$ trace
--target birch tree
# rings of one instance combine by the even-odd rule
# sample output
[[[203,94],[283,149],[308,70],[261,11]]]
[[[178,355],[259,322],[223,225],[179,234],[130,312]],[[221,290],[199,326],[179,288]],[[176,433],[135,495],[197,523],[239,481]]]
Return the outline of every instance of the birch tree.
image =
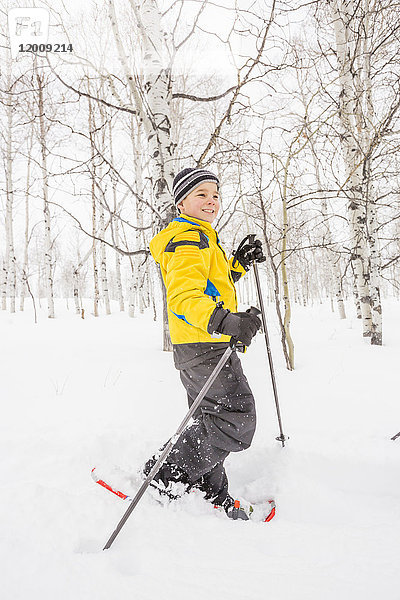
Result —
[[[121,312],[125,310],[123,290],[121,274],[121,255],[117,252],[115,252],[115,266],[116,278],[117,294],[119,306]],[[115,215],[118,209],[117,188],[117,180],[114,172],[112,171],[110,175],[112,188],[113,211]],[[113,142],[113,137],[111,119],[109,119],[108,128],[108,136],[111,162],[114,163]],[[116,245],[120,245],[119,222],[120,220],[116,219],[114,229],[115,241]]]
[[[143,65],[142,86],[137,86],[138,74],[134,75],[129,62],[119,30],[114,0],[108,0],[110,21],[118,55],[135,109],[139,122],[144,127],[151,161],[149,165],[149,177],[151,184],[154,207],[159,217],[158,230],[168,223],[173,214],[171,201],[173,173],[173,158],[175,145],[171,139],[170,105],[171,101],[171,68],[164,65],[164,58],[165,40],[161,26],[161,16],[155,0],[143,0],[140,7],[131,2],[141,44]],[[164,314],[164,339],[163,346],[164,350],[172,350],[172,345],[169,337],[167,320]],[[142,94],[138,93],[141,88]]]
[[[94,140],[94,135],[95,127],[93,113],[93,108],[90,96],[88,100],[89,120],[89,135],[91,151],[91,193],[92,215],[92,237],[93,235],[92,246],[93,272],[93,286],[94,290],[93,307],[93,313],[95,317],[99,317],[99,302],[100,298],[99,283],[98,262],[96,237],[97,229],[97,210],[96,187],[96,173],[95,158],[96,154]]]
[[[107,259],[106,246],[104,242],[100,242],[101,257],[100,268],[102,287],[102,293],[105,306],[105,311],[107,315],[111,314],[107,269]],[[97,178],[97,185],[101,199],[100,202],[99,227],[100,238],[104,240],[105,234],[105,218],[104,203],[106,203],[105,197],[105,193],[103,189],[102,166],[100,165]],[[101,128],[100,142],[102,151],[104,154],[106,126],[106,116],[102,107],[100,105],[100,114],[102,123]]]
[[[52,240],[51,231],[51,221],[49,204],[48,199],[48,188],[47,149],[47,129],[45,124],[44,97],[43,93],[45,85],[45,77],[43,72],[41,72],[35,61],[34,67],[36,76],[38,99],[39,142],[40,148],[40,165],[42,177],[43,210],[44,216],[44,224],[45,234],[44,239],[45,249],[44,254],[45,268],[46,290],[48,309],[48,318],[55,318],[54,305],[53,276]]]
[[[24,255],[22,267],[20,300],[20,311],[24,311],[24,302],[26,294],[29,293],[28,282],[28,271],[29,257],[28,253],[29,247],[29,212],[31,177],[31,164],[32,162],[31,157],[33,145],[33,127],[32,129],[29,138],[27,153],[28,151],[26,178],[25,205],[25,217],[24,240]]]
[[[161,25],[161,16],[155,0],[143,0],[140,7],[131,2],[142,49],[143,70],[140,89],[137,85],[139,74],[134,74],[129,65],[129,60],[119,30],[114,0],[108,0],[110,21],[119,58],[131,96],[135,101],[134,109],[145,129],[151,162],[149,166],[152,191],[154,199],[154,206],[162,221],[160,227],[170,220],[171,214],[171,200],[173,173],[173,158],[175,145],[171,139],[170,105],[172,97],[171,86],[171,68],[164,65],[165,41]],[[143,96],[138,92],[141,88]]]
[[[375,251],[371,261],[371,245],[374,250],[375,244],[376,228],[373,224],[375,209],[372,210],[369,239],[367,237],[367,213],[374,202],[369,188],[369,198],[366,197],[369,164],[365,162],[372,140],[371,129],[374,123],[364,116],[363,107],[366,97],[368,116],[372,119],[370,94],[371,88],[369,64],[364,65],[362,79],[360,75],[360,62],[364,61],[368,62],[370,57],[368,45],[370,40],[368,29],[367,14],[369,10],[369,1],[356,5],[352,1],[330,0],[335,34],[340,91],[339,96],[339,116],[341,127],[341,141],[346,177],[343,187],[346,191],[348,198],[348,209],[352,240],[352,258],[356,284],[362,317],[364,337],[371,337],[371,343],[382,345],[382,313],[378,281],[379,277],[378,272],[379,267]],[[364,26],[364,38],[359,33],[359,26],[360,19]],[[371,296],[371,267],[373,271],[374,290]]]
[[[14,199],[13,164],[14,155],[13,146],[13,115],[15,108],[11,94],[14,88],[14,84],[12,81],[11,62],[8,58],[7,65],[7,90],[10,94],[5,100],[7,123],[5,135],[5,146],[4,166],[6,187],[5,242],[5,257],[3,263],[2,309],[6,311],[7,303],[7,296],[9,296],[10,302],[10,312],[15,313],[16,293],[16,261],[14,245],[13,219]]]

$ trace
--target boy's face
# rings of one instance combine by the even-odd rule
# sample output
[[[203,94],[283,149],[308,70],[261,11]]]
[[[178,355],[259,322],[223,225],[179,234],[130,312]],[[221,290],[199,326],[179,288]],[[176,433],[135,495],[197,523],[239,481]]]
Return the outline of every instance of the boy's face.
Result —
[[[182,214],[212,223],[216,217],[219,211],[219,194],[217,188],[217,184],[212,182],[203,182],[196,188],[183,200],[178,205],[178,206]]]

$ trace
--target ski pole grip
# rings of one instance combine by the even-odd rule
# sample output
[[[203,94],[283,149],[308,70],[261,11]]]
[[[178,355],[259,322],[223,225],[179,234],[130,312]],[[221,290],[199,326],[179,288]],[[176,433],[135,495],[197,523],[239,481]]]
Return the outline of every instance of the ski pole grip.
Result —
[[[238,351],[242,352],[246,352],[247,346],[240,344],[239,343],[237,338],[231,337],[230,344],[230,346],[233,350],[235,347]],[[261,314],[261,310],[253,306],[251,306],[246,312],[257,316]],[[236,345],[239,344],[239,346]]]

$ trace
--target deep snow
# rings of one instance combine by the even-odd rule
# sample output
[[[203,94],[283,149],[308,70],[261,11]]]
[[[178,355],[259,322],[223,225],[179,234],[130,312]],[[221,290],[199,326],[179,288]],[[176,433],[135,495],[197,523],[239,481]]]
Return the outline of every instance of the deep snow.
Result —
[[[31,310],[18,314],[0,313],[2,340],[1,380],[2,384],[1,455],[1,597],[5,600],[25,599],[98,600],[128,596],[137,600],[160,598],[167,600],[214,598],[221,600],[306,600],[400,598],[400,477],[400,439],[393,443],[389,438],[400,430],[399,374],[400,356],[400,303],[388,300],[384,305],[385,346],[377,349],[361,339],[360,325],[348,305],[349,319],[340,322],[327,303],[309,308],[293,307],[293,333],[296,349],[296,371],[285,371],[272,305],[268,311],[284,429],[290,438],[284,450],[274,439],[278,431],[263,338],[260,334],[241,361],[257,400],[258,428],[250,450],[228,457],[227,466],[232,492],[254,501],[273,494],[277,503],[277,517],[269,524],[231,522],[195,495],[163,510],[145,496],[110,550],[101,550],[128,505],[92,482],[90,475],[92,466],[115,465],[133,473],[153,451],[175,431],[187,409],[185,394],[169,354],[161,352],[161,323],[153,323],[151,310],[134,319],[119,313],[94,319],[87,306],[85,321],[58,302],[56,320],[48,320],[43,309],[35,326]]]

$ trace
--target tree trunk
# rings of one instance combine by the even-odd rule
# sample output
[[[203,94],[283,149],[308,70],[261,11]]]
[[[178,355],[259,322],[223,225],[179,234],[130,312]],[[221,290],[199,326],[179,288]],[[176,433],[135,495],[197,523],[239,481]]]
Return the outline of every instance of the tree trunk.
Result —
[[[106,256],[106,246],[104,242],[100,242],[101,256],[101,272],[102,292],[105,304],[106,315],[110,315],[111,313],[108,285],[107,269]],[[100,238],[104,240],[105,231],[104,210],[102,206],[100,206],[100,213],[99,224]]]
[[[122,284],[121,273],[121,256],[119,252],[115,252],[115,265],[116,277],[117,295],[120,311],[124,311],[124,301]],[[117,183],[115,173],[111,173],[113,197],[113,209],[115,215],[117,212]],[[109,121],[109,142],[111,163],[114,164],[113,145],[113,141],[111,119]],[[114,224],[114,230],[115,244],[119,246],[120,237],[119,234],[119,221],[116,217]]]
[[[370,279],[370,258],[366,236],[366,212],[362,194],[363,190],[363,156],[360,150],[360,141],[359,137],[361,117],[360,92],[356,73],[357,69],[353,68],[352,61],[355,57],[354,23],[350,23],[355,13],[351,1],[339,6],[338,0],[331,0],[335,34],[340,87],[339,104],[339,116],[341,127],[341,145],[345,164],[346,178],[345,187],[348,198],[348,212],[352,244],[352,258],[356,284],[362,315],[364,337],[371,337],[372,331],[371,296],[369,283]]]
[[[121,257],[119,252],[115,252],[115,263],[116,277],[117,295],[119,306],[121,312],[125,310],[123,291],[122,283],[121,270]],[[116,219],[115,224],[115,236],[116,244],[119,245],[119,226],[118,219]]]
[[[284,325],[285,336],[288,348],[288,353],[290,370],[294,370],[294,344],[290,334],[291,311],[286,260],[288,223],[287,200],[287,185],[288,171],[290,159],[290,153],[285,166],[282,200],[283,223],[281,257],[281,269],[282,277],[283,297],[285,309],[283,325]]]
[[[13,179],[12,135],[13,127],[12,117],[13,109],[12,99],[10,97],[7,102],[6,160],[5,159],[6,169],[6,215],[5,219],[6,237],[6,248],[4,265],[3,296],[3,304],[2,308],[6,310],[7,289],[10,300],[10,312],[15,314],[16,292],[16,260],[14,246],[13,223],[13,204],[14,200]],[[11,68],[10,61],[7,61],[7,77],[8,87],[11,88]]]
[[[43,85],[44,81],[44,75],[40,75],[36,66],[36,74],[38,86],[38,100],[39,116],[40,136],[41,158],[41,166],[43,186],[43,198],[44,202],[43,209],[44,213],[45,235],[45,269],[46,291],[48,306],[48,318],[55,318],[54,307],[53,280],[52,240],[51,239],[51,221],[48,200],[48,177],[46,153],[46,135],[44,119]]]
[[[24,256],[21,281],[20,306],[20,311],[24,311],[24,301],[27,293],[29,293],[27,284],[28,274],[28,259],[29,237],[29,197],[31,161],[31,157],[33,144],[33,128],[30,137],[30,142],[28,148],[27,174],[26,181],[25,208],[25,225],[24,248]]]
[[[78,315],[82,314],[81,313],[81,308],[79,298],[79,273],[78,268],[74,268],[73,271],[73,292],[75,308],[75,313]]]
[[[91,149],[91,189],[92,211],[92,235],[97,236],[97,215],[96,204],[95,179],[96,175],[95,158],[94,131],[95,127],[92,103],[89,95],[88,101],[89,115],[89,134]],[[99,300],[100,296],[99,289],[99,280],[97,256],[96,241],[93,236],[92,247],[93,269],[93,278],[94,296],[93,313],[95,317],[99,317]],[[88,92],[90,95],[90,87],[88,81]]]
[[[279,279],[278,270],[274,262],[273,258],[270,244],[266,234],[265,233],[264,238],[273,273],[274,281],[274,292],[275,306],[281,333],[281,343],[286,364],[286,368],[289,370],[293,370],[293,367],[289,357],[288,346],[286,335],[286,331],[283,322],[280,304]]]
[[[128,313],[130,318],[134,318],[135,314],[135,308],[136,288],[135,290],[136,282],[136,275],[135,273],[133,264],[131,264],[132,270],[129,287],[128,309]]]
[[[376,122],[372,94],[371,63],[370,41],[372,37],[372,29],[370,25],[370,13],[369,0],[364,0],[363,31],[364,35],[362,54],[360,55],[362,80],[365,99],[365,110],[367,118],[363,122],[363,149],[365,158],[364,162],[363,177],[367,210],[367,237],[370,253],[370,297],[372,316],[372,324],[371,345],[382,345],[382,310],[380,290],[381,280],[380,272],[381,262],[378,234],[377,203],[376,205],[377,196],[371,175],[371,167],[370,148],[375,131],[372,124]]]

